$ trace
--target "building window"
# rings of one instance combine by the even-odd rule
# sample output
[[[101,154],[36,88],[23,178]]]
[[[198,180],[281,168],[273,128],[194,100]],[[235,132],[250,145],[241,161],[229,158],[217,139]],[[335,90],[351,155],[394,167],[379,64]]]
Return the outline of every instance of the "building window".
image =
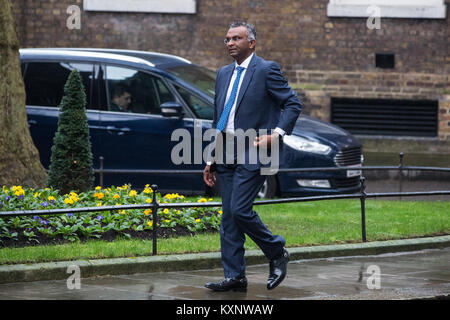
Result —
[[[371,10],[368,10],[369,7],[378,7],[380,10],[380,18],[414,18],[418,19],[422,18],[427,19],[446,19],[446,5],[444,4],[444,0],[329,0],[327,8],[327,15],[330,17],[367,17],[371,16]]]
[[[196,0],[117,0],[113,1],[109,0],[83,0],[83,9],[86,11],[118,12],[134,12],[157,13],[166,13],[189,14],[196,14]]]

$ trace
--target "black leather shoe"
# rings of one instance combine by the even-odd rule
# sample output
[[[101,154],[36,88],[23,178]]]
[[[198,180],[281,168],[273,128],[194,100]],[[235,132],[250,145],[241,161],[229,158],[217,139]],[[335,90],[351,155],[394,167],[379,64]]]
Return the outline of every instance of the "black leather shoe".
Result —
[[[223,292],[231,290],[236,291],[242,292],[246,292],[247,290],[247,281],[246,277],[242,277],[244,278],[227,278],[217,283],[215,283],[209,282],[205,284],[205,287],[210,289],[214,291],[218,291]]]
[[[270,263],[270,272],[269,277],[267,283],[267,290],[271,290],[278,286],[284,279],[286,275],[287,271],[287,265],[289,260],[289,256],[290,256],[287,250],[283,248],[283,254],[277,259],[271,260]]]

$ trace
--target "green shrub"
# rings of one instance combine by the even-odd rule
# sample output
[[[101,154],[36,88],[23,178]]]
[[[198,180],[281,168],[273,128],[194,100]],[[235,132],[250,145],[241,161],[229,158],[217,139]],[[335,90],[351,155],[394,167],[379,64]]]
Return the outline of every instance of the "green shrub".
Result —
[[[77,70],[73,70],[69,76],[64,88],[64,94],[60,106],[60,115],[58,123],[58,128],[54,138],[51,157],[51,163],[49,168],[47,184],[51,187],[58,190],[63,194],[68,193],[71,191],[82,192],[90,190],[93,187],[94,177],[91,146],[87,118],[85,110],[86,102],[86,97],[81,78]]]

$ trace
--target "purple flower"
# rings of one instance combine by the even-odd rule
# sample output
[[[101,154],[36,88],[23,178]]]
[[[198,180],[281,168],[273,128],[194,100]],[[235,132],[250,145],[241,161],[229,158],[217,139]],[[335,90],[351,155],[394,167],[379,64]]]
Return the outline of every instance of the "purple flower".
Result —
[[[5,201],[8,201],[10,198],[10,196],[6,196]]]
[[[48,206],[49,205],[48,202],[43,202],[42,205],[44,208]]]
[[[72,217],[73,215],[73,213],[68,213],[68,215],[67,213],[68,217]]]
[[[41,224],[47,225],[49,223],[47,221],[43,220],[41,220]]]
[[[41,218],[37,216],[35,216],[34,215],[33,220],[40,220]]]
[[[99,221],[103,219],[103,216],[101,215],[100,214],[97,218]]]
[[[19,198],[20,200],[24,198],[24,195],[20,195]]]

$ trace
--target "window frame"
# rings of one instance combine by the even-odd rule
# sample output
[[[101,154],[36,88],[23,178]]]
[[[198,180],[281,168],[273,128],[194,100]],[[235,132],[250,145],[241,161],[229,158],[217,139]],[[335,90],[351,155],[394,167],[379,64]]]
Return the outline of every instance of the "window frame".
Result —
[[[90,81],[90,97],[85,97],[87,98],[86,105],[86,111],[99,111],[99,109],[95,109],[91,108],[91,105],[88,105],[88,100],[89,98],[90,104],[94,103],[92,101],[94,95],[93,92],[96,81],[95,68],[96,65],[99,65],[99,63],[95,61],[82,60],[60,59],[25,59],[21,61],[21,65],[25,63],[25,67],[22,74],[22,78],[24,82],[25,87],[26,87],[25,83],[27,79],[28,68],[30,63],[57,63],[62,64],[60,63],[75,64],[88,64],[92,65],[92,71],[91,73],[92,77]],[[30,106],[50,108],[59,109],[59,105],[53,106],[34,105],[30,105]]]
[[[115,12],[133,12],[156,13],[188,14],[196,14],[197,0],[154,0],[150,1],[146,0],[122,0],[118,1],[104,0],[83,0],[83,10],[86,11]]]
[[[192,113],[189,107],[185,104],[184,100],[183,100],[165,77],[158,74],[159,73],[152,72],[146,69],[141,68],[122,64],[112,63],[107,63],[103,62],[99,64],[104,71],[104,78],[99,80],[103,80],[104,87],[105,91],[106,99],[107,106],[109,106],[110,100],[108,83],[107,78],[107,66],[119,67],[129,69],[148,74],[154,77],[163,82],[163,83],[167,88],[170,93],[174,96],[176,102],[181,103],[183,107],[185,114],[184,119],[189,119],[188,114],[191,118],[195,118]],[[140,113],[136,113],[132,112],[131,114],[136,115],[148,116],[157,117],[165,117],[160,114]],[[102,110],[100,111],[105,112],[114,112],[116,111]]]
[[[444,0],[362,0],[329,0],[327,7],[327,17],[355,17],[366,18],[372,15],[366,10],[372,6],[380,8],[380,18],[403,18],[426,19],[446,19],[446,6]]]

